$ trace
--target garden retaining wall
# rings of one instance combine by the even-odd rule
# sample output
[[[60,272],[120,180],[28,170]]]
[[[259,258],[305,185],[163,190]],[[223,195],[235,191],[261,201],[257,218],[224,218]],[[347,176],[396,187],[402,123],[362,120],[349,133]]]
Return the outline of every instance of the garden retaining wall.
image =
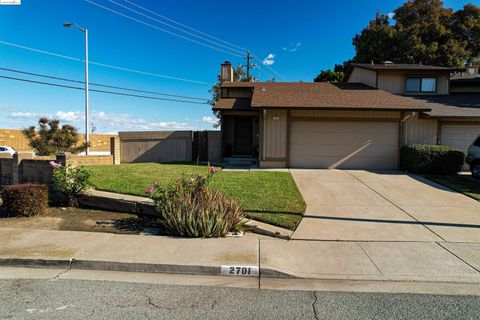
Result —
[[[48,162],[55,161],[64,164],[68,162],[80,166],[108,165],[115,164],[115,156],[111,155],[100,156],[96,155],[92,156],[81,156],[69,154],[60,154],[56,156],[36,156],[30,152],[21,152],[13,155],[13,157],[4,157],[0,158],[0,185],[16,184],[21,183],[37,183],[41,184],[52,185],[52,168]]]

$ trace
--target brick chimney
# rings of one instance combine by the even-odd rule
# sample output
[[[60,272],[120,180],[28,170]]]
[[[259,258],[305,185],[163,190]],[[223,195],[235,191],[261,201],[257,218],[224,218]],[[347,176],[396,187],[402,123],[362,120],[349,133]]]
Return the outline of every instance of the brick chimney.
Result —
[[[229,61],[225,61],[222,65],[221,63],[220,79],[222,83],[227,82],[233,82],[234,78],[234,73],[232,65]]]

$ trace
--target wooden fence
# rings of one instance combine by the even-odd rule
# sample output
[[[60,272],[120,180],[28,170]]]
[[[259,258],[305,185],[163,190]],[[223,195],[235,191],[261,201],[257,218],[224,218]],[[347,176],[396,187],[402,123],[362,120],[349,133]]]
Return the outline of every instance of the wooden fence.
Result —
[[[220,132],[216,131],[142,131],[140,132],[119,132],[120,141],[121,159],[122,163],[161,162],[182,162],[203,161],[217,162],[221,161],[221,155]]]

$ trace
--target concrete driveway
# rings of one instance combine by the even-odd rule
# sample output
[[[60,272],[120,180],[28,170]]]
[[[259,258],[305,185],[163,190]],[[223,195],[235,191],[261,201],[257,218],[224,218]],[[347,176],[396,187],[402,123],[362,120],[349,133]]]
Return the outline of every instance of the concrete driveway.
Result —
[[[380,241],[480,242],[480,202],[417,176],[398,172],[373,172],[358,170],[307,170],[297,169],[291,171],[294,179],[307,204],[306,215],[291,238],[295,239],[314,240]]]

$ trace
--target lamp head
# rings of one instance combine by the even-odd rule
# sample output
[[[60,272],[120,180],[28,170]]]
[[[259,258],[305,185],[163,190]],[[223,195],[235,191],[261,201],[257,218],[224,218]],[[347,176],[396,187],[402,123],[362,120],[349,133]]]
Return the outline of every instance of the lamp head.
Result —
[[[72,26],[74,24],[70,22],[66,22],[68,23],[64,23],[63,26],[67,28]]]

